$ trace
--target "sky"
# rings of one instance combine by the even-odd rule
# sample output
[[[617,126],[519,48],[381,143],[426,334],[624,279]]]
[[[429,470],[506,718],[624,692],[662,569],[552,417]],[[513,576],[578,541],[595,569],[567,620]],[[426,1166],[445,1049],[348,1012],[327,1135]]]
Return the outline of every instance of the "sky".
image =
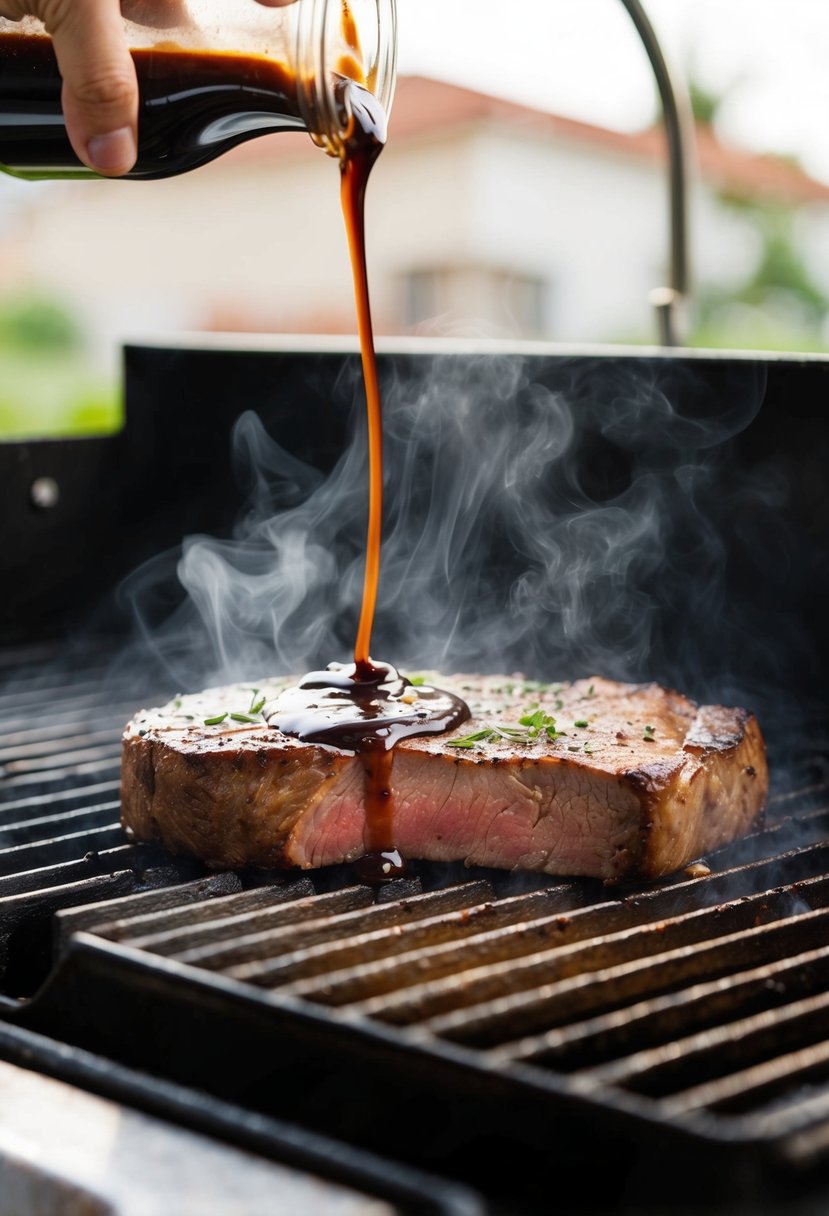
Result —
[[[654,113],[655,97],[652,75],[634,27],[620,0],[398,0],[400,71],[432,75],[557,112],[626,131],[643,126]],[[720,125],[721,136],[751,149],[797,155],[811,174],[829,180],[829,0],[645,0],[645,7],[673,63],[708,89],[728,94]]]

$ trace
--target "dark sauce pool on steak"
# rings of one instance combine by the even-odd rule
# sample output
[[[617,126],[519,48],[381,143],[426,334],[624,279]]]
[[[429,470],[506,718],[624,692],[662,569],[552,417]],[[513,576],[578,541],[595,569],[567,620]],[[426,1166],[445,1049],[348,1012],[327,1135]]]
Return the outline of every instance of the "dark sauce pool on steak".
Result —
[[[358,753],[363,763],[366,824],[364,840],[366,855],[357,863],[359,875],[367,881],[383,881],[403,873],[404,865],[394,846],[392,775],[394,746],[401,740],[418,735],[442,733],[457,726],[470,715],[465,703],[450,693],[427,686],[416,687],[388,664],[372,663],[364,667],[333,664],[324,671],[310,673],[264,709],[268,723],[285,734],[306,742],[331,746]]]
[[[467,705],[451,693],[425,686],[416,688],[390,665],[370,659],[370,643],[379,585],[383,495],[382,409],[371,316],[365,252],[365,191],[370,172],[386,140],[386,118],[381,105],[370,92],[349,82],[343,84],[342,101],[353,117],[341,161],[341,198],[351,257],[368,417],[369,455],[369,515],[362,605],[352,665],[331,664],[325,671],[310,673],[264,710],[268,722],[283,733],[304,741],[353,751],[361,757],[364,771],[365,855],[357,864],[358,875],[367,882],[382,882],[404,873],[405,866],[394,846],[392,772],[394,746],[404,738],[447,732],[471,717]]]

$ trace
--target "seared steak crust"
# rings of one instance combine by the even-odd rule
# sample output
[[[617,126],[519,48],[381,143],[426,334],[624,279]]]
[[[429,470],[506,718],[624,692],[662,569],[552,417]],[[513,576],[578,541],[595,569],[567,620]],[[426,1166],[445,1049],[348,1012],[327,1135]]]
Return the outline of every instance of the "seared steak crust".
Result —
[[[763,811],[768,783],[765,749],[756,719],[744,710],[702,706],[657,685],[626,685],[595,678],[564,685],[545,685],[507,677],[428,677],[468,701],[473,719],[449,734],[406,740],[395,749],[393,767],[395,844],[406,857],[617,880],[663,876],[748,831]],[[289,681],[267,681],[260,689],[238,686],[182,697],[162,708],[139,713],[124,729],[122,770],[122,822],[138,840],[160,840],[170,851],[194,854],[213,867],[317,867],[353,859],[363,854],[363,762],[350,752],[298,742],[269,727],[254,710],[264,698],[271,700]],[[517,724],[538,709],[556,724],[532,736]]]

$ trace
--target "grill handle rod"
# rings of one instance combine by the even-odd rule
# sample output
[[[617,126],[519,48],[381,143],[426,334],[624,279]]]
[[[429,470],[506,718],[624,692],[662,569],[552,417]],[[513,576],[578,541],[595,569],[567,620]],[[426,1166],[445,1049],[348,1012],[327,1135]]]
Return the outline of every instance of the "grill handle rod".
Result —
[[[687,332],[687,300],[689,292],[689,188],[694,140],[694,125],[689,93],[683,81],[669,65],[650,20],[640,0],[622,0],[642,41],[655,75],[661,103],[668,148],[669,221],[669,285],[655,288],[649,294],[649,301],[655,310],[660,344],[669,347],[681,345]]]

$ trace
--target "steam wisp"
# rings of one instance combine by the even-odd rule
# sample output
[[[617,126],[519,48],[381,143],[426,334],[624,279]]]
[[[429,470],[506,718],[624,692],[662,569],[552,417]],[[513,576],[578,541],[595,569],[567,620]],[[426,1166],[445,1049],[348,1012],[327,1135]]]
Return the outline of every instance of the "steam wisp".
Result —
[[[596,674],[623,680],[659,679],[698,697],[748,706],[784,725],[793,710],[784,664],[807,668],[813,652],[808,637],[787,637],[785,651],[768,644],[777,626],[752,627],[765,614],[762,596],[734,583],[732,548],[736,536],[747,576],[767,577],[768,550],[782,553],[788,540],[779,508],[788,490],[774,470],[735,468],[731,443],[754,421],[764,396],[764,369],[744,370],[719,400],[700,390],[693,367],[674,367],[668,387],[659,361],[560,360],[552,370],[524,356],[498,354],[398,361],[386,367],[385,406],[386,511],[381,585],[373,648],[375,657],[409,671],[520,671],[544,680]],[[362,405],[356,400],[354,438],[328,477],[297,459],[270,435],[253,409],[241,414],[234,431],[234,462],[250,497],[231,540],[189,537],[177,570],[188,597],[151,638],[175,685],[183,688],[311,670],[348,657],[353,643],[363,575],[367,473]],[[131,580],[139,621],[170,571],[162,560]],[[358,398],[356,371],[350,391]]]

